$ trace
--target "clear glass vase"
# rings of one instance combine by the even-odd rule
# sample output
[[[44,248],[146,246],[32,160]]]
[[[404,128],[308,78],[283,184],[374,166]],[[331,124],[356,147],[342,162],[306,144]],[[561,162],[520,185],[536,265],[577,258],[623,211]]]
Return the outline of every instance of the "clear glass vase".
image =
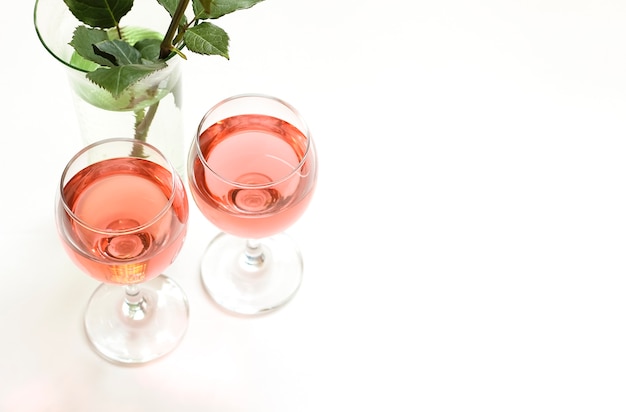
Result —
[[[116,97],[89,80],[85,75],[95,67],[76,55],[74,49],[70,44],[75,28],[83,24],[74,17],[63,0],[36,0],[34,12],[34,24],[41,43],[66,69],[70,87],[73,92],[75,110],[83,144],[87,145],[106,138],[119,137],[133,138],[148,142],[160,149],[180,173],[184,173],[184,137],[183,116],[181,108],[181,58],[176,55],[167,61],[167,67],[146,77],[123,92],[120,96]],[[167,31],[171,18],[165,9],[154,0],[137,0],[128,14],[123,17],[123,33],[138,40],[147,36],[162,35]]]

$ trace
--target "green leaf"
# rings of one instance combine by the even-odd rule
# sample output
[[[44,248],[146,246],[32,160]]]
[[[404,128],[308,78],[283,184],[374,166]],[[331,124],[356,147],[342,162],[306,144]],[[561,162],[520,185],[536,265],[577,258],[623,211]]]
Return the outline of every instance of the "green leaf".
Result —
[[[133,5],[133,0],[64,0],[65,3],[76,18],[82,22],[90,26],[100,28],[109,28],[117,26],[121,18],[129,12]]]
[[[178,6],[180,0],[157,0],[157,2],[165,8],[172,17],[173,17]],[[186,23],[186,19],[184,16],[183,19],[180,23],[180,25],[185,25]]]
[[[238,10],[249,8],[264,0],[193,0],[194,10],[198,16],[199,6],[202,6],[205,12],[201,16],[201,18],[206,19],[206,18],[215,19]]]
[[[213,24],[208,22],[204,22],[196,26],[189,28],[184,35],[184,40],[187,47],[190,51],[207,55],[219,55],[229,59],[228,50],[229,38],[227,34],[224,30]]]
[[[158,3],[166,9],[170,16],[173,16],[178,5],[179,1],[180,0],[157,0]]]
[[[134,47],[141,53],[141,57],[146,60],[154,62],[159,59],[160,50],[160,46],[161,40],[157,39],[146,39],[135,43]]]
[[[153,63],[151,64],[134,64],[119,66],[108,68],[100,68],[92,72],[87,73],[87,77],[96,84],[110,92],[114,98],[118,98],[125,90],[135,83],[156,71],[166,67],[166,63]]]
[[[106,58],[99,55],[94,51],[93,45],[109,39],[106,31],[99,29],[89,28],[85,26],[78,26],[75,30],[70,44],[81,57],[103,66],[111,66],[112,62]]]
[[[209,16],[201,2],[201,0],[192,0],[192,7],[194,14],[195,17],[199,20],[204,20],[209,18]]]
[[[95,48],[107,56],[112,56],[115,65],[123,65],[140,64],[142,55],[139,50],[138,50],[124,41],[120,40],[113,40],[109,41],[106,41],[95,44]],[[108,57],[111,61],[111,57]]]

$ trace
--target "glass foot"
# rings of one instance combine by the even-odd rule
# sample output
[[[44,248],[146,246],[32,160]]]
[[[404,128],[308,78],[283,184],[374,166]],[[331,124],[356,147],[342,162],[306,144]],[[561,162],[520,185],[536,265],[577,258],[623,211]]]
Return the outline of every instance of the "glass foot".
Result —
[[[187,329],[189,314],[189,308],[186,296],[182,289],[170,278],[161,275],[149,281],[139,284],[134,287],[137,292],[136,299],[132,304],[128,303],[129,296],[124,286],[107,284],[101,284],[92,295],[89,301],[85,315],[84,323],[87,337],[93,347],[101,356],[110,361],[126,364],[135,364],[148,362],[161,357],[172,351],[179,344]]]
[[[302,281],[303,263],[299,249],[289,236],[282,234],[256,241],[254,253],[250,254],[250,250],[248,240],[222,233],[213,239],[207,248],[201,263],[201,274],[203,283],[208,293],[217,304],[231,312],[247,315],[259,314],[279,308],[288,302],[296,293]]]

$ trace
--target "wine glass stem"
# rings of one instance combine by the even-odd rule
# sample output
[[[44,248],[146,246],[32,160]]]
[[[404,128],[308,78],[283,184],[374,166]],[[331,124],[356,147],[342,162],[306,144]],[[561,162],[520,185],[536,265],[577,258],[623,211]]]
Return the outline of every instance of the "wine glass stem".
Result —
[[[248,239],[246,243],[246,248],[244,254],[244,263],[250,267],[256,269],[260,268],[263,264],[265,257],[262,249],[260,240],[256,239]]]
[[[129,319],[136,320],[140,320],[145,317],[146,305],[146,301],[140,291],[139,287],[136,284],[124,285],[125,293],[125,300],[123,309],[124,313]]]

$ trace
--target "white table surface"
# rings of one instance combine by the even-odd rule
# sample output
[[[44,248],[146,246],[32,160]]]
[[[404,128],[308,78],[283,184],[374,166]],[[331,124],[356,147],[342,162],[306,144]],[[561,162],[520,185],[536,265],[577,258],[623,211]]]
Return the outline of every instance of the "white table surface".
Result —
[[[166,271],[186,290],[191,306],[189,330],[177,350],[161,360],[139,367],[120,367],[104,361],[88,347],[82,329],[82,312],[97,282],[79,271],[63,252],[53,219],[55,189],[64,164],[82,145],[64,72],[39,44],[32,26],[32,1],[15,1],[0,16],[3,35],[1,172],[3,179],[0,237],[0,412],[71,411],[107,412],[162,411],[272,412],[337,411],[622,411],[626,410],[626,3],[621,0],[529,0],[357,1],[267,0],[253,8],[217,22],[231,35],[231,60],[190,56],[184,67],[184,106],[188,139],[202,114],[221,98],[244,92],[262,92],[282,97],[302,111],[315,135],[320,162],[318,189],[306,214],[288,232],[298,241],[305,259],[305,279],[295,299],[281,310],[263,317],[239,318],[218,310],[203,291],[198,271],[199,256],[217,230],[200,215],[193,203],[188,238],[177,261]]]

